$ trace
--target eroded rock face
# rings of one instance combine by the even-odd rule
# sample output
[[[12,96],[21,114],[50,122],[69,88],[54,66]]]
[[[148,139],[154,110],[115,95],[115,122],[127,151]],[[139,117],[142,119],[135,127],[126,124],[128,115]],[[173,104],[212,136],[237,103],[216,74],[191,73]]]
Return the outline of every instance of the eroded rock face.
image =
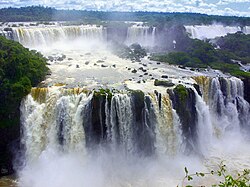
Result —
[[[182,129],[183,135],[186,140],[187,147],[186,151],[189,152],[195,150],[194,146],[196,141],[197,135],[196,129],[197,127],[197,113],[195,105],[196,101],[195,93],[194,92],[191,88],[187,88],[182,85],[177,85],[173,90],[169,90],[168,92],[172,101],[173,105],[173,107],[176,111],[180,119],[182,125]]]
[[[249,101],[247,102],[250,103],[250,78],[245,78],[244,80],[243,78],[244,88],[244,96],[245,100]]]
[[[13,168],[14,156],[16,155],[20,148],[19,137],[20,139],[20,128],[19,124],[15,124],[14,126],[8,127],[0,128],[0,138],[1,136],[0,145],[0,176],[10,175],[14,173],[14,166]]]

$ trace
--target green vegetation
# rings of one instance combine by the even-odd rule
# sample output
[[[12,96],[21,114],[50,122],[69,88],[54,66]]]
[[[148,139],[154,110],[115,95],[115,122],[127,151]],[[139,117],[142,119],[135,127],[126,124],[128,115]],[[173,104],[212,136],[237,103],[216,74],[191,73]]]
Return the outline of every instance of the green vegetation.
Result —
[[[114,42],[113,47],[112,45],[112,50],[114,54],[115,54],[121,58],[128,59],[135,61],[141,61],[139,60],[147,55],[147,54],[145,49],[140,46],[140,45],[135,43],[128,47],[126,45],[117,43]]]
[[[104,89],[103,88],[99,89],[99,90],[94,92],[94,96],[100,99],[101,98],[106,98],[106,96],[108,100],[110,103],[113,95],[113,94],[111,90],[107,89]]]
[[[211,171],[206,173],[198,172],[197,172],[193,174],[189,174],[188,170],[185,166],[185,176],[182,182],[182,186],[184,186],[184,184],[183,184],[187,179],[187,181],[191,181],[195,178],[193,177],[205,177],[209,175],[212,175],[221,178],[221,182],[220,180],[219,184],[213,184],[212,187],[249,187],[250,183],[250,170],[248,169],[246,169],[241,172],[240,172],[235,176],[232,175],[228,173],[226,169],[226,165],[223,164],[223,161],[219,166],[218,170],[216,171]],[[192,187],[192,185],[188,185],[185,187]]]
[[[240,60],[243,64],[250,63],[250,36],[248,35],[246,35],[240,32],[239,32],[235,34],[228,34],[228,35],[224,37],[220,37],[216,42],[217,45],[219,45],[221,50],[225,51],[233,56],[235,60]]]
[[[154,86],[158,86],[171,87],[175,85],[175,84],[170,81],[161,80],[155,79],[154,84]]]
[[[181,102],[182,100],[182,103],[186,101],[188,97],[188,90],[182,85],[181,84],[177,85],[174,89],[174,91],[178,97]]]
[[[20,118],[17,114],[18,109],[22,98],[30,92],[31,87],[36,85],[43,80],[48,71],[45,58],[40,54],[35,51],[30,51],[22,46],[22,45],[16,42],[8,40],[3,37],[0,37],[0,127],[8,126],[14,124],[15,124],[15,118]]]
[[[81,21],[87,23],[99,23],[105,21],[140,21],[147,22],[148,24],[160,27],[170,26],[177,23],[182,24],[190,24],[188,25],[197,24],[211,24],[215,22],[223,23],[229,25],[237,23],[239,25],[250,25],[250,18],[248,17],[219,16],[213,15],[208,15],[196,13],[171,13],[149,12],[110,12],[79,10],[57,10],[53,8],[38,6],[29,6],[31,7],[13,8],[6,8],[0,9],[0,21],[3,22],[31,21]]]
[[[183,37],[183,41],[180,43],[185,43],[185,48],[178,48],[171,52],[163,54],[154,54],[151,59],[158,61],[179,65],[184,67],[205,68],[209,67],[220,70],[225,73],[229,73],[234,76],[246,78],[250,78],[250,73],[240,70],[240,65],[235,61],[242,61],[242,63],[250,63],[250,35],[246,35],[242,33],[238,33],[234,34],[230,34],[224,37],[220,37],[214,45],[218,45],[221,47],[217,49],[208,41],[203,41],[196,39],[190,39],[187,35]]]

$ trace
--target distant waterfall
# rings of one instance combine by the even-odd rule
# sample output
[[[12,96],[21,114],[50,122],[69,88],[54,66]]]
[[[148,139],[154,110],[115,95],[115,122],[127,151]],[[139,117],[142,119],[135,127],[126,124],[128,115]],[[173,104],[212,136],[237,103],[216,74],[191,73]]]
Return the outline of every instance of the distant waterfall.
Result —
[[[201,39],[212,39],[216,37],[219,37],[224,36],[228,34],[231,34],[241,31],[246,34],[250,34],[250,31],[249,26],[242,27],[238,26],[231,26],[217,25],[213,24],[215,25],[193,25],[185,26],[186,30],[190,35],[191,38],[196,39],[194,38]]]
[[[247,26],[243,27],[243,33],[248,34],[250,34],[250,26]]]
[[[82,25],[80,26],[59,26],[37,27],[28,27],[12,28],[13,30],[13,35],[14,39],[25,46],[31,47],[38,46],[48,46],[56,42],[63,41],[70,41],[78,39],[86,40],[90,40],[105,41],[106,39],[106,30],[102,26],[88,25]]]
[[[12,39],[12,32],[13,31],[9,30],[0,29],[0,36],[3,36],[8,39]]]
[[[200,90],[190,85],[167,90],[168,93],[144,93],[141,91],[125,91],[121,93],[114,93],[103,91],[98,91],[88,92],[80,88],[68,89],[59,87],[43,88],[33,88],[31,93],[23,100],[21,107],[21,118],[23,129],[23,133],[22,142],[26,149],[26,158],[29,160],[35,160],[45,149],[52,148],[64,152],[79,151],[84,152],[91,149],[105,145],[114,150],[118,149],[127,154],[153,155],[152,154],[173,156],[179,154],[187,154],[194,152],[201,154],[206,154],[207,150],[212,144],[214,139],[220,138],[229,133],[240,133],[249,132],[250,127],[249,118],[249,104],[243,99],[243,84],[241,80],[236,78],[214,78],[202,77],[193,77],[199,86]]]
[[[142,26],[138,26],[134,25],[130,27],[129,26],[127,33],[127,38],[125,42],[128,45],[130,45],[134,43],[138,43],[143,46],[146,47],[151,47],[155,46],[156,28],[154,27]]]

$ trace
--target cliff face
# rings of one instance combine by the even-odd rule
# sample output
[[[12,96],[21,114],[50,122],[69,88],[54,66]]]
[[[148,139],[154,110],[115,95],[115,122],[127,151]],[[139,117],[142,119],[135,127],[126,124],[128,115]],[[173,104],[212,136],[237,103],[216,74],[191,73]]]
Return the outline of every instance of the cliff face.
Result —
[[[244,97],[246,101],[248,101],[249,104],[250,102],[250,78],[245,78],[242,80],[244,84]]]
[[[1,139],[0,144],[0,177],[5,175],[9,175],[14,173],[13,163],[14,157],[14,155],[18,152],[20,143],[20,127],[19,123],[15,124],[11,125],[13,126],[2,128],[0,128],[0,135]]]

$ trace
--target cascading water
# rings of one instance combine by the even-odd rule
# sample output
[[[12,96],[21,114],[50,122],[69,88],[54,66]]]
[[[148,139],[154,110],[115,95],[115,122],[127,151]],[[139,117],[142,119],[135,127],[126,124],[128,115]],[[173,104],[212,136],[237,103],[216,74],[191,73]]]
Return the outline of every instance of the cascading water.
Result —
[[[3,36],[8,39],[12,39],[12,31],[8,30],[0,29],[0,36]]]
[[[85,150],[85,135],[83,127],[83,113],[85,104],[90,100],[91,96],[87,97],[86,94],[76,94],[75,90],[66,90],[63,92],[58,89],[42,88],[34,88],[31,93],[22,103],[21,108],[22,114],[21,119],[23,126],[23,137],[22,142],[25,146],[25,155],[27,161],[32,161],[38,158],[43,151],[48,148],[60,149],[66,152],[71,151],[81,150],[81,151]]]
[[[221,136],[227,132],[240,130],[240,126],[245,127],[249,127],[248,121],[249,105],[243,98],[243,84],[238,78],[206,78],[208,81],[201,81],[205,77],[196,77],[197,83],[201,85],[203,95],[203,99],[194,88],[188,91],[191,94],[185,98],[194,97],[193,103],[189,103],[190,107],[194,107],[194,111],[198,115],[189,115],[197,125],[193,124],[185,124],[190,126],[190,128],[182,128],[183,116],[179,116],[183,109],[179,107],[189,100],[181,100],[177,101],[178,94],[174,89],[174,97],[169,97],[168,94],[154,94],[144,95],[142,91],[138,95],[131,93],[122,93],[109,95],[98,95],[97,92],[88,96],[79,90],[74,90],[59,88],[34,88],[29,96],[23,101],[21,109],[22,113],[22,120],[24,131],[23,142],[27,148],[27,155],[33,155],[37,156],[49,145],[56,147],[61,146],[64,151],[74,150],[79,143],[85,145],[85,135],[94,141],[94,138],[99,140],[95,143],[100,143],[105,141],[121,147],[130,152],[141,151],[142,148],[137,144],[141,136],[147,134],[150,142],[153,142],[153,149],[165,154],[171,155],[180,151],[183,141],[187,141],[182,136],[184,130],[197,132],[190,132],[198,135],[197,140],[201,146],[209,145],[213,135],[219,133]],[[207,85],[209,88],[208,93],[206,90]],[[206,135],[206,140],[201,139]],[[204,100],[208,96],[208,101]],[[174,107],[171,102],[175,102]],[[33,148],[37,150],[28,150]],[[203,86],[202,83],[208,84]]]
[[[64,42],[81,41],[86,43],[95,41],[100,43],[101,42],[106,43],[108,39],[108,31],[107,27],[103,26],[89,25],[67,26],[54,26],[41,25],[37,26],[30,26],[14,27],[8,28],[5,32],[4,28],[0,29],[0,35],[2,35],[9,39],[13,39],[13,40],[17,41],[23,45],[30,48],[36,48],[49,47],[57,43]],[[156,27],[143,26],[139,25],[133,25],[128,27],[126,32],[127,34],[125,41],[125,45],[130,45],[134,43],[138,43],[143,46],[151,48],[155,46],[156,34]],[[119,36],[120,33],[115,33]]]
[[[236,33],[236,32],[240,31],[246,34],[250,34],[249,30],[249,26],[242,27],[236,26],[229,26],[219,25],[214,24],[212,25],[193,25],[185,26],[186,30],[190,35],[191,38],[196,39],[212,39],[218,37],[224,36],[228,34]]]
[[[100,42],[105,41],[106,41],[106,30],[105,28],[101,26],[89,25],[83,25],[79,26],[60,26],[38,27],[28,27],[12,28],[13,30],[13,38],[17,41],[25,46],[31,47],[38,46],[48,46],[55,43],[55,42],[66,41],[70,41],[78,39],[83,40],[95,40]]]
[[[25,148],[25,155],[26,165],[20,174],[21,186],[26,186],[31,179],[29,173],[37,167],[41,167],[42,172],[54,173],[54,165],[50,162],[57,162],[60,166],[61,170],[70,169],[72,163],[73,169],[84,176],[84,180],[78,178],[78,174],[74,172],[72,177],[69,173],[65,179],[59,179],[52,183],[48,182],[35,181],[38,186],[44,185],[49,186],[68,186],[72,184],[79,186],[88,183],[94,186],[119,186],[128,184],[134,186],[146,186],[148,174],[153,181],[150,186],[165,186],[166,182],[160,183],[160,177],[172,176],[167,171],[152,173],[152,159],[156,156],[158,161],[167,167],[174,167],[169,163],[162,162],[161,158],[177,159],[175,167],[180,168],[178,158],[184,159],[186,155],[201,155],[208,160],[215,157],[211,154],[211,150],[217,150],[218,141],[229,134],[240,135],[245,136],[244,132],[249,130],[249,104],[243,99],[243,86],[242,81],[236,78],[214,78],[201,76],[194,78],[200,89],[189,85],[168,89],[168,93],[162,93],[158,92],[150,93],[139,91],[124,91],[119,93],[107,91],[92,91],[91,93],[79,88],[72,89],[60,87],[42,88],[33,88],[31,93],[23,100],[21,108],[23,131],[22,142]],[[96,175],[100,177],[98,181],[90,183],[92,176],[84,170],[91,167],[90,171],[102,171]],[[151,168],[146,172],[142,172],[138,163]],[[151,161],[144,162],[138,158],[150,159]],[[95,158],[98,165],[93,164],[92,158]],[[136,171],[139,178],[134,176],[132,171]],[[40,164],[53,165],[49,168]],[[192,168],[188,161],[184,164]],[[94,150],[99,156],[92,155]],[[35,162],[42,166],[31,165]],[[153,160],[153,169],[157,164]],[[79,162],[79,166],[74,165]],[[35,175],[40,175],[38,171]],[[87,161],[90,156],[91,160]]]
[[[156,28],[155,27],[141,26],[134,25],[130,27],[129,26],[127,33],[127,38],[125,42],[128,45],[130,45],[134,43],[138,43],[143,46],[146,47],[154,47],[155,45],[156,32]]]

